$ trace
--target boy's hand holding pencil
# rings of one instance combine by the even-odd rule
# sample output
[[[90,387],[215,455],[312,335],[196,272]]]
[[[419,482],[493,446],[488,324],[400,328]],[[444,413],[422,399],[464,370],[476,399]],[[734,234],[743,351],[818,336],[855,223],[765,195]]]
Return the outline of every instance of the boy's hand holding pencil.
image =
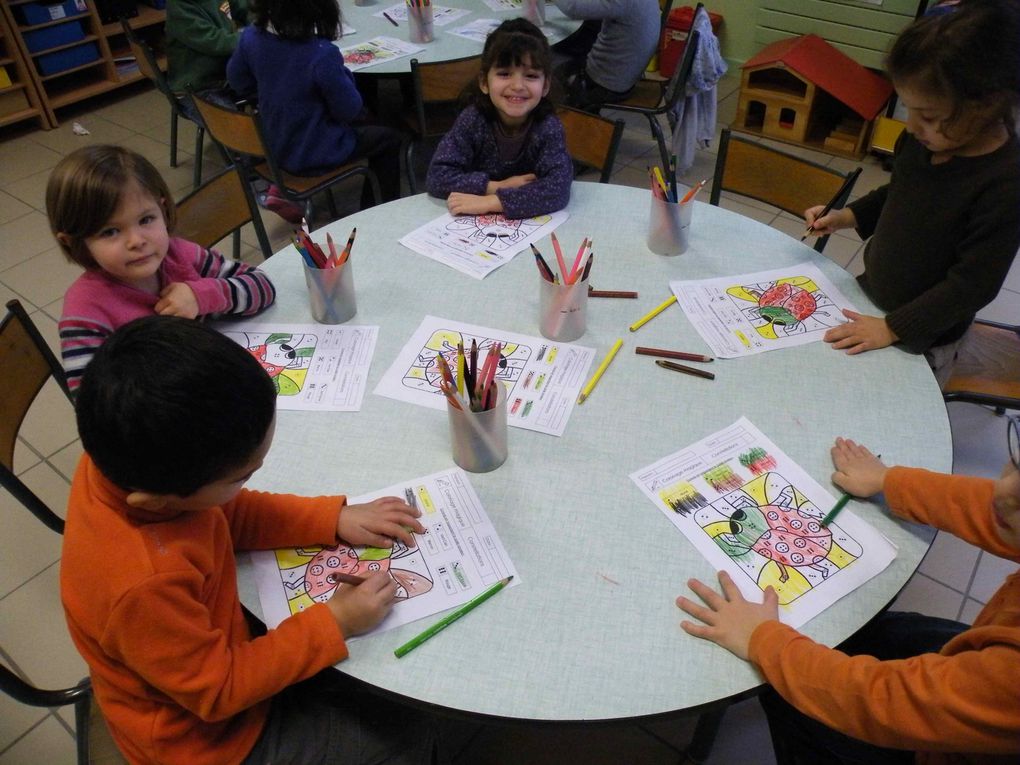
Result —
[[[410,546],[414,544],[412,532],[424,533],[425,529],[417,519],[421,514],[419,510],[408,505],[404,499],[390,496],[380,498],[364,504],[346,505],[341,511],[337,525],[337,537],[351,544],[388,548],[392,546],[395,538]]]
[[[363,582],[356,586],[350,585],[338,587],[333,596],[326,603],[345,638],[366,632],[379,624],[387,615],[396,601],[397,583],[387,572],[378,572],[364,578]]]

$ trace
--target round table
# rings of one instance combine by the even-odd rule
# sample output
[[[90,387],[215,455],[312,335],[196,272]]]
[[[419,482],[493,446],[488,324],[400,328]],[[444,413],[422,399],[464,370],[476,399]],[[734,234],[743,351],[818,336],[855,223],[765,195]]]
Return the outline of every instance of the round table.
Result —
[[[439,617],[354,641],[340,670],[386,691],[442,708],[497,718],[536,721],[628,720],[692,709],[751,691],[761,680],[751,666],[712,644],[683,633],[674,600],[691,576],[714,582],[711,566],[627,475],[746,416],[821,485],[831,487],[829,449],[836,436],[848,436],[880,450],[887,462],[950,471],[951,437],[944,402],[924,359],[893,347],[850,358],[821,342],[713,363],[714,382],[664,371],[633,351],[637,345],[710,352],[676,305],[632,334],[627,327],[669,296],[668,280],[755,272],[811,260],[863,311],[875,311],[851,275],[791,237],[735,213],[696,202],[689,251],[678,257],[653,256],[645,246],[649,191],[624,186],[574,183],[567,221],[556,232],[568,250],[590,235],[597,255],[590,282],[600,289],[638,290],[640,299],[592,299],[586,334],[576,343],[596,348],[599,360],[618,337],[625,344],[587,402],[575,408],[562,438],[510,427],[508,461],[493,473],[469,475],[522,580],[401,660],[392,651]],[[539,273],[527,252],[479,282],[400,246],[398,237],[446,211],[443,202],[420,194],[356,214],[326,227],[338,243],[357,225],[355,253],[358,313],[350,323],[379,325],[380,332],[362,411],[346,414],[280,411],[273,449],[250,486],[275,492],[360,494],[452,466],[445,413],[371,394],[380,377],[426,314],[537,336]],[[919,565],[933,532],[895,519],[875,504],[853,502],[849,505],[897,545],[899,554],[889,568],[806,624],[803,632],[831,646],[851,635],[893,599]],[[278,290],[277,303],[261,317],[268,322],[311,322],[299,255],[287,247],[264,264]],[[241,556],[242,601],[261,614],[251,574]]]
[[[434,3],[435,6],[468,10],[469,13],[443,26],[435,25],[433,42],[421,44],[422,50],[412,55],[389,60],[358,70],[358,74],[374,75],[410,74],[410,62],[413,57],[420,62],[440,62],[480,54],[482,49],[481,43],[451,33],[451,31],[478,19],[495,19],[500,21],[523,15],[519,10],[494,11],[481,0],[451,0],[451,2]],[[336,44],[342,48],[381,36],[393,37],[405,41],[409,41],[407,21],[401,19],[396,27],[383,17],[375,15],[397,4],[389,0],[368,0],[363,4],[345,3],[341,11],[345,23],[356,30],[354,34],[344,35]],[[551,44],[559,42],[578,28],[582,22],[567,18],[553,3],[546,3],[546,23],[542,28]]]

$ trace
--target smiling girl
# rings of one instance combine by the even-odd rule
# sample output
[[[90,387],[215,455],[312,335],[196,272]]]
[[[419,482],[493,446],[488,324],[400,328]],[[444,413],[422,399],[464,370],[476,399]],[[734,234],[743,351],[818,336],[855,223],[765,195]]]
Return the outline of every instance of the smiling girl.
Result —
[[[100,345],[114,330],[132,320],[152,313],[192,318],[230,314],[254,316],[275,300],[275,289],[264,272],[171,235],[176,219],[176,207],[165,181],[147,159],[119,146],[95,145],[74,151],[59,163],[48,179],[46,202],[51,231],[68,259],[86,270],[66,291],[59,328],[62,356],[70,391],[76,393],[84,369]]]
[[[864,254],[865,271],[857,280],[874,303],[888,314],[884,318],[843,311],[851,321],[827,331],[824,340],[852,355],[898,343],[911,352],[925,353],[941,386],[948,380],[956,352],[977,311],[995,299],[1020,245],[1020,146],[1016,134],[1017,106],[1020,101],[1020,5],[1014,0],[968,0],[949,13],[924,17],[910,26],[897,38],[885,64],[908,115],[905,133],[897,146],[891,182],[845,207],[820,217],[821,205],[806,210],[804,218],[817,236],[852,227],[868,242]]]
[[[427,174],[428,194],[445,199],[451,214],[503,213],[507,218],[519,219],[555,212],[568,204],[574,166],[566,149],[564,130],[549,100],[552,66],[549,44],[540,30],[528,21],[519,18],[505,21],[488,36],[483,51],[477,86],[471,105],[464,109],[437,148]]]

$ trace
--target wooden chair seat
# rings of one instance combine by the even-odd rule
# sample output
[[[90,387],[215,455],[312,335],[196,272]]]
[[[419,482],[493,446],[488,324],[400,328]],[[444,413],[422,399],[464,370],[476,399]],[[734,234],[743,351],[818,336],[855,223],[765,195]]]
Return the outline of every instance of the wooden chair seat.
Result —
[[[647,80],[640,80],[635,86],[627,98],[615,104],[640,109],[650,110],[654,109],[662,103],[666,83],[661,81]],[[612,109],[614,104],[607,104],[605,108]]]
[[[972,326],[961,349],[950,378],[944,388],[943,393],[945,401],[963,401],[994,406],[1001,409],[1020,409],[1020,327],[981,321],[977,321]]]

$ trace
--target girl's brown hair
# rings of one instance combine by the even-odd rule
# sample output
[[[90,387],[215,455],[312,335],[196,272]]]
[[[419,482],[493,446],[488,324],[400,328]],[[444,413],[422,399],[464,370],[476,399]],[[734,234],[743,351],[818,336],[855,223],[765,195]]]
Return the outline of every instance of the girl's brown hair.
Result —
[[[528,65],[543,72],[548,83],[553,84],[552,55],[548,40],[539,28],[526,19],[517,18],[504,21],[487,36],[481,59],[479,79],[484,79],[491,68]],[[477,82],[468,86],[469,101],[491,122],[498,120],[498,115],[489,96],[482,92]],[[542,98],[531,114],[537,122],[555,111],[551,99],[547,96]]]
[[[167,184],[153,165],[141,155],[122,147],[110,145],[95,145],[81,148],[66,156],[53,170],[48,180],[46,192],[46,207],[51,230],[69,260],[88,269],[98,268],[84,240],[98,233],[115,213],[125,188],[133,182],[160,203],[164,214],[167,230],[172,232],[176,222],[176,208]]]

